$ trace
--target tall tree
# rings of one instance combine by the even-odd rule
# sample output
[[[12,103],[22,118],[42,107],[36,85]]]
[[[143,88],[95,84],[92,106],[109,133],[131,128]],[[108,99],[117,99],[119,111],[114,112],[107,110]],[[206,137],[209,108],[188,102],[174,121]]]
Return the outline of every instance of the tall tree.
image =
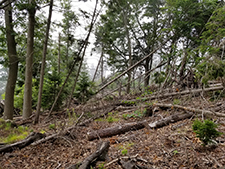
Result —
[[[39,87],[38,100],[36,113],[34,122],[35,124],[38,123],[39,119],[39,117],[41,106],[42,96],[43,84],[44,78],[45,66],[47,51],[48,41],[49,37],[49,33],[51,22],[52,12],[53,4],[53,0],[50,1],[49,14],[47,23],[45,39],[43,47],[42,65],[41,67],[40,82]]]
[[[28,11],[29,16],[28,19],[28,25],[27,44],[27,52],[26,61],[25,80],[24,96],[23,107],[23,119],[26,119],[30,117],[32,113],[32,71],[34,48],[34,34],[35,22],[36,4],[35,0],[29,0]]]
[[[12,10],[11,2],[12,1],[8,0],[4,3],[8,4],[5,8],[5,18],[6,32],[7,46],[9,61],[8,65],[9,67],[8,79],[7,81],[5,99],[4,114],[4,118],[7,119],[13,119],[14,105],[14,92],[17,78],[18,64],[18,60],[16,48],[15,36],[13,27]]]

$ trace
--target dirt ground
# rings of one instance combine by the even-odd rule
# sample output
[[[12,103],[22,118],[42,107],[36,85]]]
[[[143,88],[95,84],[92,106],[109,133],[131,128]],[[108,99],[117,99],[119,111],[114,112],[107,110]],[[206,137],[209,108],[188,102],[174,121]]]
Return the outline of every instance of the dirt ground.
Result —
[[[199,139],[195,135],[192,130],[192,124],[195,118],[203,119],[203,115],[195,115],[190,119],[186,119],[163,127],[158,129],[152,129],[142,128],[144,129],[130,131],[123,134],[91,141],[87,141],[87,133],[92,131],[109,127],[142,120],[146,120],[150,123],[173,114],[182,112],[182,110],[175,109],[161,110],[155,111],[153,116],[149,117],[132,117],[125,119],[123,114],[133,113],[129,109],[120,111],[115,111],[109,112],[112,117],[119,120],[111,121],[107,120],[109,115],[97,120],[90,122],[84,126],[76,126],[71,134],[73,137],[65,136],[34,146],[30,145],[22,149],[0,155],[0,169],[60,169],[67,168],[73,164],[81,163],[84,159],[96,151],[97,145],[102,141],[110,141],[110,145],[106,161],[99,162],[91,167],[94,168],[118,169],[122,168],[119,158],[125,161],[131,160],[141,168],[173,169],[171,168],[188,169],[225,168],[225,136],[223,135],[217,138],[217,144],[213,146],[208,146],[204,147]],[[180,104],[185,106],[224,113],[224,99],[218,99],[213,101],[209,101],[210,97],[187,97],[179,98]],[[35,131],[45,130],[47,135],[55,133],[65,124],[73,123],[73,118],[68,116],[65,120],[65,111],[55,113],[48,122],[43,120],[40,124],[34,126],[32,123],[28,124],[29,128]],[[218,131],[225,133],[225,117],[209,117],[219,124]],[[173,103],[174,99],[170,98],[169,99],[156,101],[160,103]],[[56,124],[55,130],[49,130],[49,124]],[[88,117],[92,117],[98,111],[86,113]],[[141,105],[131,107],[137,110],[141,108]]]

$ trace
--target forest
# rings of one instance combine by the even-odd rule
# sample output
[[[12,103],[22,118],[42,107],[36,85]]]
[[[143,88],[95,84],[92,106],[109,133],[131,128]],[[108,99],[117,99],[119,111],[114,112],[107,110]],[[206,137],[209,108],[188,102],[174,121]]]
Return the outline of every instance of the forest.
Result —
[[[221,168],[225,167],[225,90],[225,2],[220,0],[46,0],[0,0],[0,93],[2,98],[0,102],[0,169],[13,169],[17,168],[38,169],[42,168],[57,169],[61,168],[68,169],[163,169],[177,168],[182,169]]]

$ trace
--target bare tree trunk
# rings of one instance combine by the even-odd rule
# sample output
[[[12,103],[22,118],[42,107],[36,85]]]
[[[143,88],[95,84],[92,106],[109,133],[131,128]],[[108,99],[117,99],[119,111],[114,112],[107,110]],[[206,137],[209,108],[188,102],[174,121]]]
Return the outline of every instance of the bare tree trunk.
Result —
[[[13,119],[14,105],[14,92],[17,78],[18,66],[18,59],[17,55],[15,38],[14,33],[12,21],[12,8],[10,3],[5,9],[5,20],[6,30],[7,46],[9,61],[9,70],[7,83],[6,88],[5,98],[4,113],[4,119]],[[11,1],[9,0],[5,3],[9,3]]]
[[[98,64],[93,77],[92,81],[93,83],[95,79],[99,68],[100,64],[102,64],[104,52],[103,44],[102,46],[102,50],[100,58],[98,62]],[[102,82],[103,82],[103,81],[102,80]]]
[[[104,50],[102,51],[101,64],[101,83],[103,83],[104,79],[104,59],[103,58],[104,54]]]
[[[32,66],[33,62],[34,42],[34,35],[35,17],[35,11],[36,13],[35,6],[35,0],[29,0],[29,3],[31,7],[28,10],[29,16],[28,21],[29,19],[28,26],[27,45],[27,52],[26,61],[25,80],[24,96],[23,105],[23,119],[26,119],[30,117],[32,113]]]
[[[60,64],[61,60],[60,62],[61,56],[61,47],[60,49],[61,41],[61,35],[59,32],[58,44],[59,42],[58,46],[59,44],[58,57],[58,73],[60,76]]]
[[[49,37],[49,33],[51,22],[52,12],[53,4],[53,0],[50,1],[49,13],[47,25],[46,30],[45,40],[43,48],[43,52],[42,63],[40,77],[39,91],[38,96],[37,108],[35,117],[34,122],[34,124],[37,124],[39,120],[39,118],[41,106],[42,97],[43,85],[45,70],[45,66],[47,51],[48,41]]]
[[[126,32],[127,39],[128,43],[128,50],[129,58],[128,67],[132,66],[132,55],[131,46],[131,42],[128,28],[128,24],[127,15],[126,11],[123,10],[124,25]],[[126,91],[128,95],[130,93],[131,83],[130,85],[131,77],[131,73],[132,75],[131,71],[129,71],[127,72],[128,76],[128,81],[127,89]]]

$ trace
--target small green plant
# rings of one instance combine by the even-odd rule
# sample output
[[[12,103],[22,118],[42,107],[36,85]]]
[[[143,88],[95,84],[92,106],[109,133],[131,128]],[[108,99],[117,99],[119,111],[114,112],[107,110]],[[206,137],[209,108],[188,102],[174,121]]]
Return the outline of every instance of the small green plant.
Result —
[[[49,127],[50,130],[55,129],[55,124],[50,124]]]
[[[181,103],[182,102],[178,99],[174,99],[173,102],[174,105],[177,105]]]
[[[199,121],[200,120],[195,120],[193,123],[192,128],[194,132],[195,134],[196,132],[196,137],[197,137],[202,141],[203,145],[204,146],[210,144],[208,143],[213,143],[213,139],[214,139],[218,137],[224,133],[222,133],[216,130],[217,127],[218,129],[218,124],[216,124],[212,121],[207,119],[203,122]]]
[[[21,126],[15,127],[11,122],[2,120],[0,122],[0,130],[2,131],[2,135],[0,137],[0,142],[7,143],[12,143],[23,139],[26,138],[29,133],[28,132],[28,127]]]
[[[108,123],[116,122],[120,120],[116,118],[114,118],[111,116],[110,115],[107,119]]]
[[[127,155],[128,151],[125,147],[121,152],[123,156],[124,155]]]
[[[98,165],[98,169],[105,169],[104,165],[106,164],[104,163],[102,163]]]
[[[146,112],[146,109],[142,110],[137,110],[130,114],[124,114],[122,115],[124,119],[131,118],[139,118],[143,117]]]
[[[129,105],[135,105],[137,103],[134,101],[124,101],[123,99],[122,103]]]
[[[113,121],[113,117],[111,116],[110,115],[107,119],[108,123],[112,123]]]
[[[42,129],[40,132],[41,134],[45,134],[47,132]]]
[[[173,153],[175,155],[179,153],[178,150],[174,150]]]

